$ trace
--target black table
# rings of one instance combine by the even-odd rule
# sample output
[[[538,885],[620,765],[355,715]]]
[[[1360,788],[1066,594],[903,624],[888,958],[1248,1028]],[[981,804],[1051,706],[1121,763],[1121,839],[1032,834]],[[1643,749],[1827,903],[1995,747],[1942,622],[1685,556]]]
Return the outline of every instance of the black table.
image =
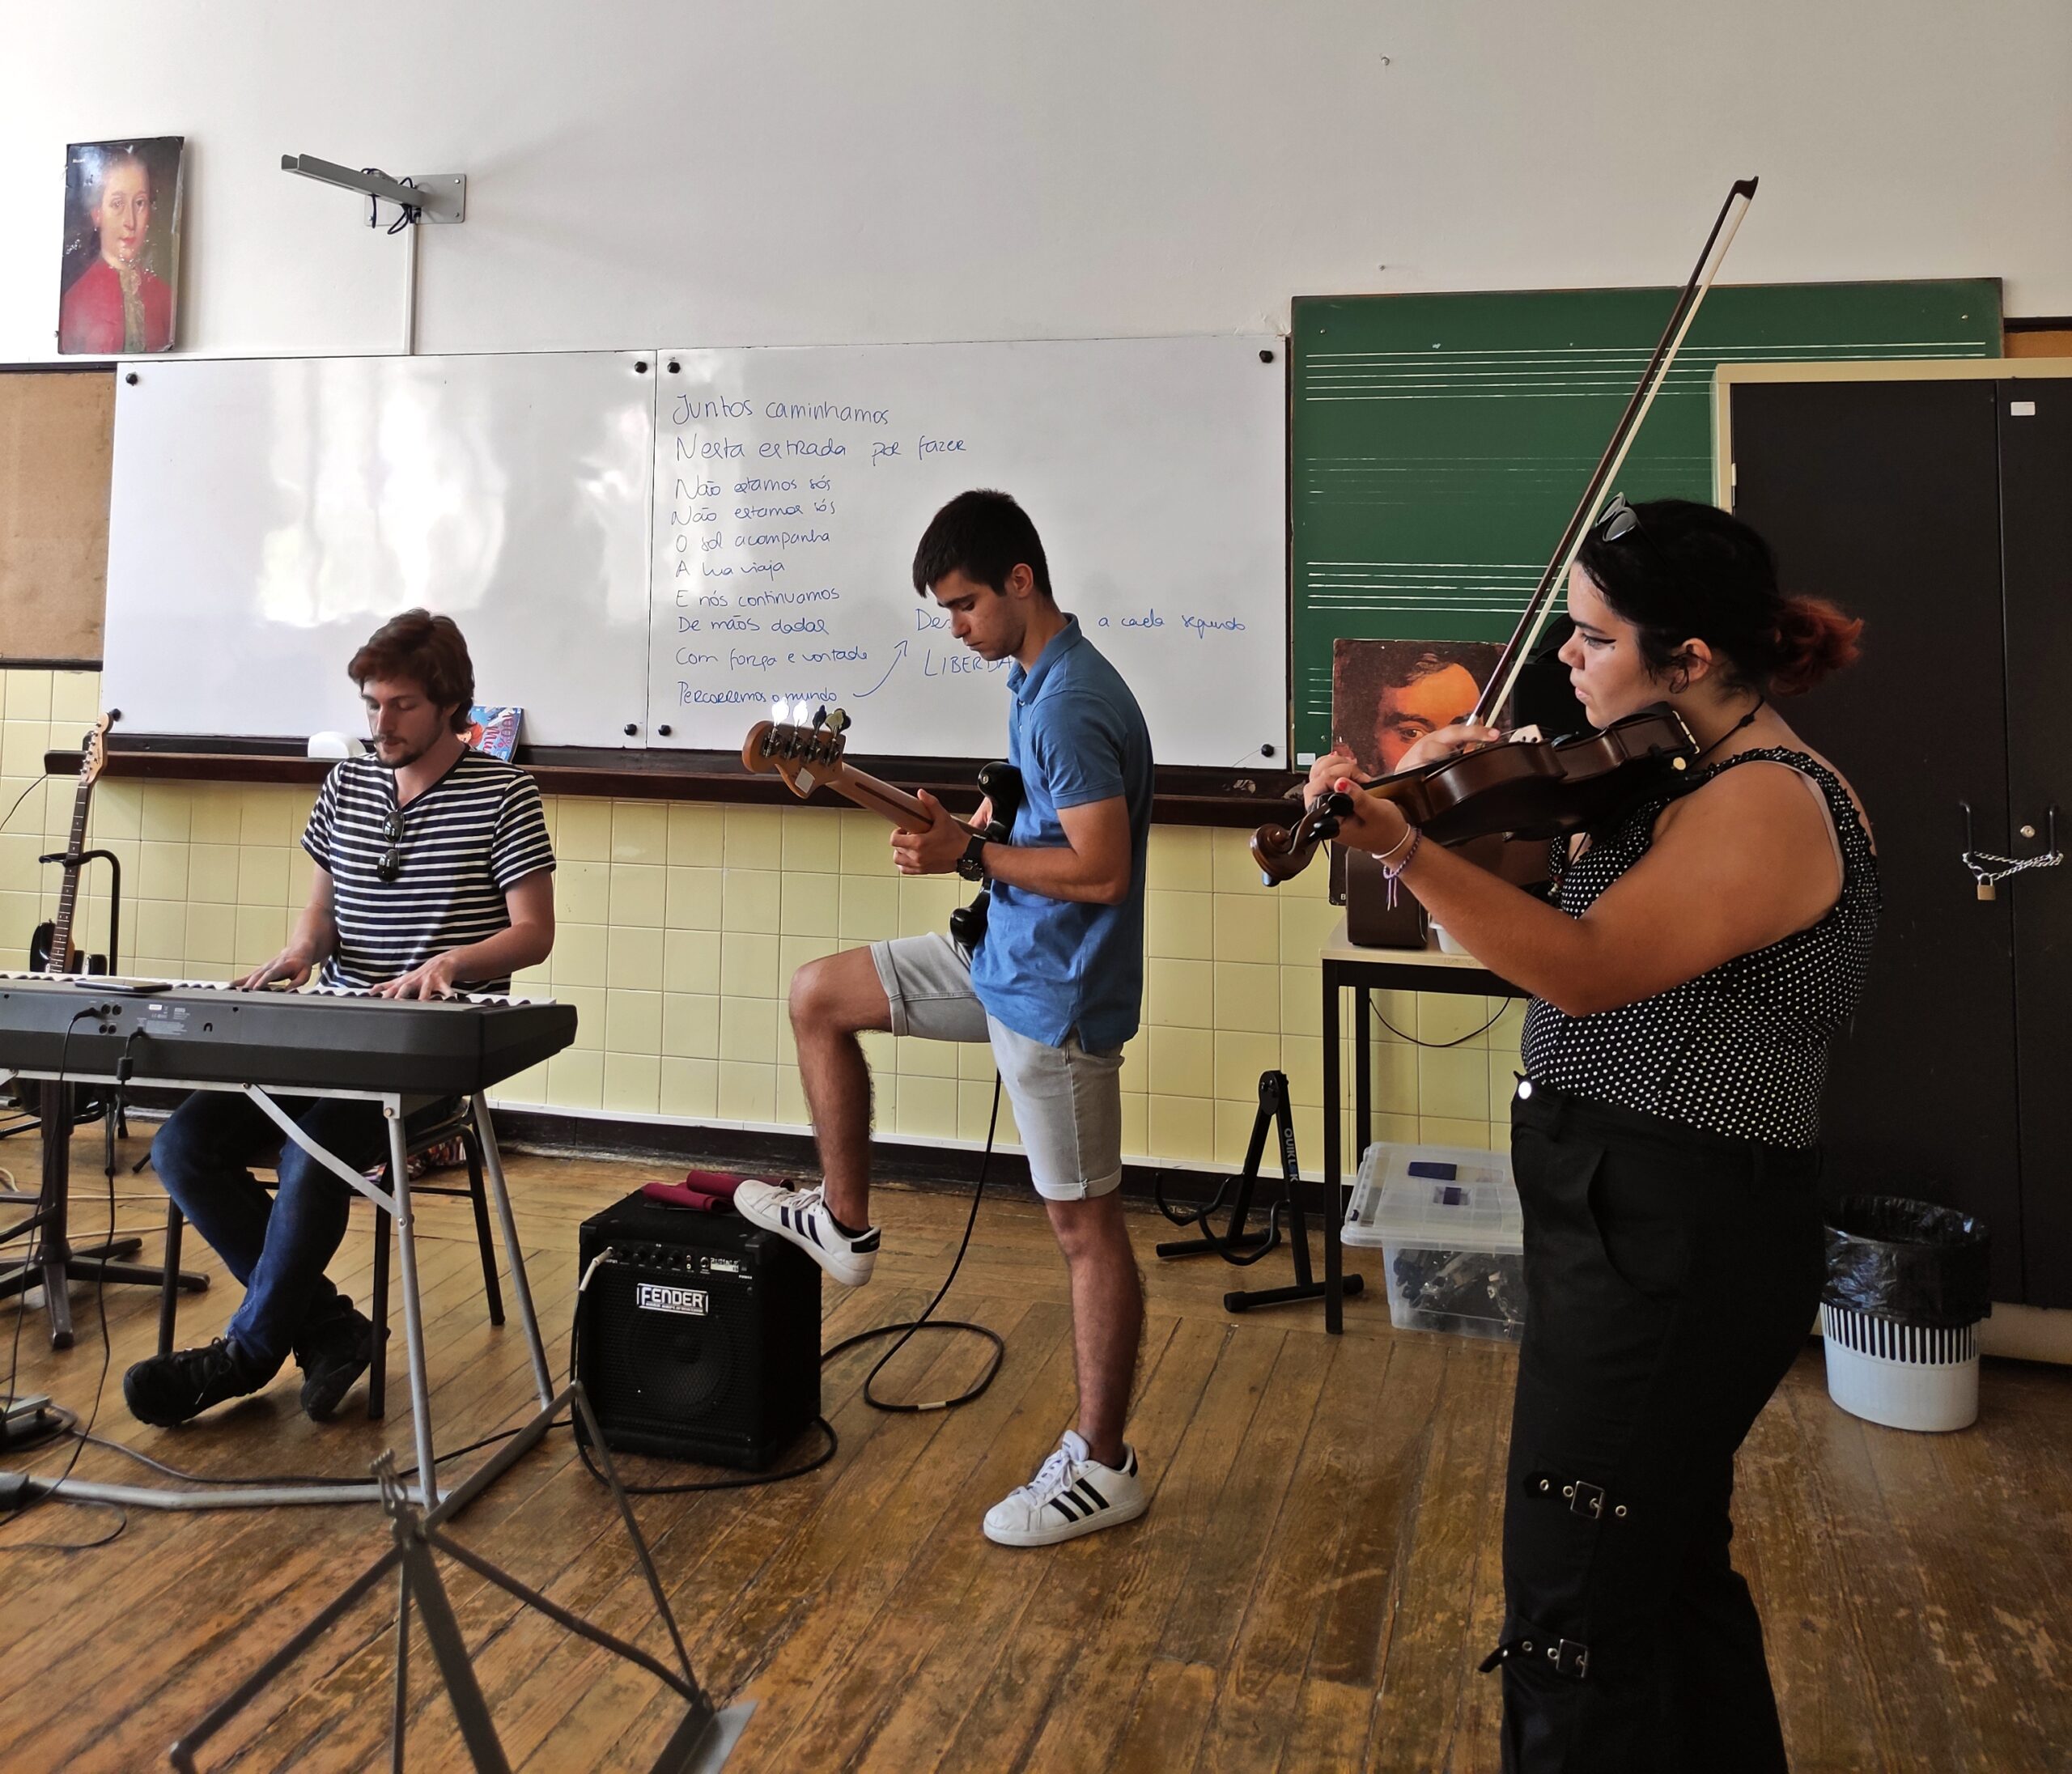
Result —
[[[1530,994],[1488,971],[1471,957],[1429,949],[1394,949],[1357,946],[1348,941],[1343,919],[1319,951],[1323,991],[1323,1055],[1325,1314],[1327,1332],[1342,1331],[1344,1288],[1341,1232],[1344,1214],[1340,1061],[1341,993],[1348,987],[1356,994],[1354,1050],[1357,1153],[1363,1153],[1372,1136],[1373,1094],[1370,994],[1377,990],[1522,998]]]

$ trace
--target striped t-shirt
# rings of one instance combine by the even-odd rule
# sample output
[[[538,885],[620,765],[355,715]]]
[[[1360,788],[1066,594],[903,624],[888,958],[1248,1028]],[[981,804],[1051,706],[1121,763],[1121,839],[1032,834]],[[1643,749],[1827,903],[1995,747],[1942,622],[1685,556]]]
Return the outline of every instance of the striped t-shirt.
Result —
[[[504,895],[523,877],[555,866],[538,790],[524,771],[482,753],[469,749],[436,783],[401,809],[396,879],[384,882],[378,871],[391,848],[388,822],[397,809],[393,774],[370,757],[339,762],[324,783],[302,841],[304,849],[333,877],[337,940],[319,978],[322,985],[364,988],[399,977],[437,954],[484,940],[511,925]],[[482,992],[507,990],[506,978],[455,982]]]

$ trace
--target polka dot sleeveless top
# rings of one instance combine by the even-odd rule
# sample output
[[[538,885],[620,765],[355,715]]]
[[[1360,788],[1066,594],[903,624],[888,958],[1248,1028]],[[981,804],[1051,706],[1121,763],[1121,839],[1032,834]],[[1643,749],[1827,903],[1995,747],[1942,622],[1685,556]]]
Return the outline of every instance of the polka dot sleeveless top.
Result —
[[[1572,1017],[1542,999],[1531,1002],[1523,1031],[1522,1063],[1530,1078],[1565,1092],[1671,1119],[1716,1133],[1794,1148],[1816,1141],[1828,1044],[1853,1015],[1862,988],[1880,905],[1877,867],[1869,838],[1840,779],[1807,754],[1782,748],[1748,750],[1698,774],[1679,793],[1690,792],[1722,770],[1759,760],[1783,763],[1807,775],[1821,790],[1839,838],[1845,877],[1839,900],[1817,923],[1661,994],[1613,1011]],[[1655,796],[1570,862],[1556,845],[1557,905],[1577,918],[1650,849],[1655,819],[1678,793]]]

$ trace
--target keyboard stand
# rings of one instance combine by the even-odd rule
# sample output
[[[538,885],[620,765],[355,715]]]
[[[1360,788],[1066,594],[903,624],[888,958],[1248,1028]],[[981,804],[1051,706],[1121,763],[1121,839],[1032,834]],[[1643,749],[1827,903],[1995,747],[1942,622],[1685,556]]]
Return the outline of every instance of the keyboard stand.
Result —
[[[422,1509],[434,1509],[439,1501],[405,1147],[403,1097],[401,1093],[297,1086],[291,1095],[380,1103],[387,1124],[394,1189],[384,1189],[313,1141],[262,1087],[136,1075],[127,1080],[73,1069],[66,1075],[65,1083],[123,1083],[166,1089],[242,1091],[308,1155],[391,1216],[396,1236],[398,1286],[402,1297],[418,1473],[405,1490]],[[172,1510],[382,1501],[382,1487],[372,1481],[327,1486],[219,1486],[202,1490],[104,1483],[28,1475],[20,1476],[30,1496],[52,1495],[133,1507]],[[482,1144],[486,1183],[499,1222],[512,1293],[529,1352],[538,1401],[543,1410],[555,1398],[486,1100],[478,1094],[472,1100]],[[49,1194],[52,1172],[69,1164],[69,1144],[62,1140],[45,1144],[45,1192]],[[17,1076],[57,1082],[55,1073],[24,1070]],[[161,1284],[161,1272],[143,1270],[138,1275]],[[63,1287],[57,1284],[52,1297],[62,1300]]]

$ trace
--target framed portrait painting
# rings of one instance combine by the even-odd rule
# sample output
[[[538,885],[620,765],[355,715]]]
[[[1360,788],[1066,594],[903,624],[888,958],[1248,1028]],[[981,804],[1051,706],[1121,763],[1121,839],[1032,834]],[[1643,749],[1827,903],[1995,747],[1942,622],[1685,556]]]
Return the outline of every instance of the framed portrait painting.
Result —
[[[68,147],[66,168],[64,240],[60,283],[58,347],[61,353],[112,356],[156,353],[171,349],[175,336],[185,138],[172,137],[73,144]]]

